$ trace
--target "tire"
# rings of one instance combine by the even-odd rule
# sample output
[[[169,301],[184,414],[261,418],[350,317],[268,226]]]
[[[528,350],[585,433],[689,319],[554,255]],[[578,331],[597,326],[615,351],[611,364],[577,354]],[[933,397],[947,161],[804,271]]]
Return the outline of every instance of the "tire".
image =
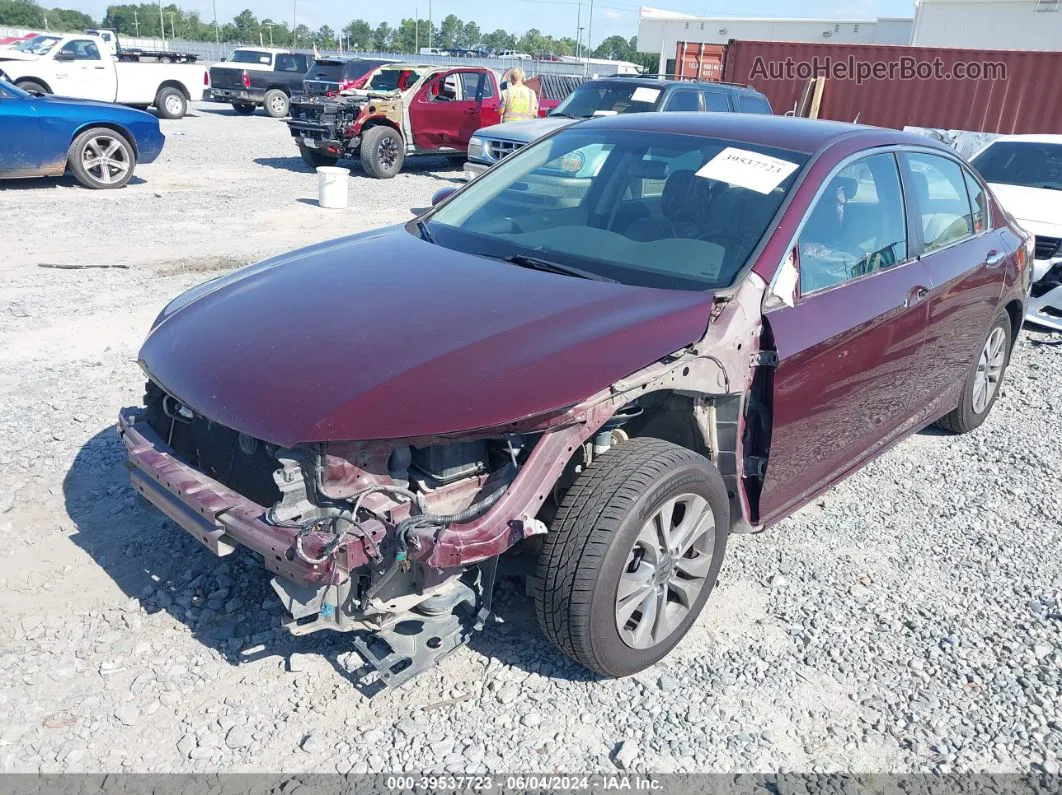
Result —
[[[181,91],[172,87],[165,87],[159,90],[154,103],[160,117],[167,119],[181,119],[186,115],[188,106],[187,100]]]
[[[362,167],[370,176],[380,179],[390,179],[400,172],[404,161],[404,142],[400,134],[391,127],[380,125],[369,129],[363,136],[360,148],[360,156]]]
[[[255,112],[256,108],[255,104],[239,103],[232,103],[233,108],[239,115],[250,115]]]
[[[158,63],[163,64],[168,64],[172,63],[172,59],[167,56],[163,56],[158,58]]]
[[[988,332],[984,343],[973,362],[963,387],[958,406],[935,423],[937,427],[958,434],[967,433],[977,428],[987,418],[999,394],[1010,356],[1012,344],[1012,329],[1009,314],[1004,312],[998,316]],[[989,390],[987,396],[981,392],[982,384]]]
[[[300,144],[299,147],[300,154],[305,163],[312,169],[323,166],[334,166],[338,162],[339,158],[328,156]]]
[[[127,139],[116,131],[106,128],[90,128],[76,137],[68,149],[68,167],[78,181],[85,187],[96,189],[113,189],[122,187],[127,184],[133,173],[136,163],[135,151]]]
[[[701,455],[663,440],[640,437],[616,445],[580,474],[563,499],[541,551],[534,580],[536,611],[542,634],[564,654],[593,672],[612,677],[627,676],[649,667],[667,655],[693,625],[717,579],[729,530],[729,501],[723,480],[713,465]],[[699,525],[685,554],[662,556],[658,547],[661,537],[656,521],[673,499],[683,506],[681,514],[676,506],[672,515],[681,520],[687,508],[715,523]],[[628,609],[637,602],[620,630],[619,589],[642,579],[645,596],[626,601]],[[645,601],[663,592],[672,626],[655,638],[655,623],[648,620],[658,602]],[[687,584],[695,580],[678,576],[687,570],[698,572],[699,591]],[[662,566],[652,565],[655,557]]]
[[[263,106],[268,116],[272,118],[283,118],[287,116],[289,111],[290,100],[288,96],[284,91],[277,89],[272,89],[267,91],[264,97]]]
[[[37,92],[43,94],[50,94],[51,92],[42,84],[32,80],[23,80],[15,83],[16,86],[27,92]]]

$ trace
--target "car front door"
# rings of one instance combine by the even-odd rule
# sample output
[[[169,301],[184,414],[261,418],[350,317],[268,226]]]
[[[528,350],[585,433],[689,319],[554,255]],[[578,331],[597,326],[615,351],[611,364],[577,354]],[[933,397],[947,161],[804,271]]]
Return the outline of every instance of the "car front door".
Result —
[[[34,173],[41,161],[40,130],[40,120],[33,100],[18,96],[7,91],[0,84],[0,127],[3,131],[3,145],[0,145],[0,177],[11,177]]]
[[[476,112],[475,101],[462,100],[460,73],[459,69],[433,76],[418,91],[410,105],[410,118],[413,129],[413,139],[415,146],[421,149],[435,149],[454,146],[452,142],[459,136],[462,129],[469,124],[470,114]]]
[[[883,449],[911,426],[909,391],[918,379],[928,313],[929,276],[910,244],[909,225],[896,154],[886,151],[849,162],[829,179],[804,220],[789,268],[795,267],[797,284],[789,302],[767,308],[763,314],[778,356],[772,388],[772,430],[759,499],[759,520],[767,524],[777,521]]]
[[[55,55],[55,83],[52,87],[56,94],[108,102],[114,101],[116,94],[116,79],[113,61],[109,59],[105,61],[95,41],[85,39],[79,40],[75,39],[66,43]]]
[[[944,154],[909,152],[903,155],[915,221],[915,231],[920,237],[921,259],[929,274],[932,286],[929,302],[928,332],[924,350],[926,379],[919,412],[924,424],[935,420],[956,406],[964,382],[979,353],[997,311],[1003,289],[1006,265],[1005,246],[998,232],[993,229],[988,218],[987,195],[981,183],[956,160]]]

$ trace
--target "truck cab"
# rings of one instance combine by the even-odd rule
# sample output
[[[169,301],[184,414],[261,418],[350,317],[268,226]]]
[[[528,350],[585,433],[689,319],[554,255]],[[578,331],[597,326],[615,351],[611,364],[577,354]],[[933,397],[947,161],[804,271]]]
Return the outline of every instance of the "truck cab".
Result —
[[[231,104],[237,113],[249,115],[262,106],[268,115],[274,118],[282,118],[288,115],[291,96],[302,92],[304,78],[314,63],[313,55],[266,47],[239,47],[234,50],[225,61],[210,68],[210,98],[215,101]]]

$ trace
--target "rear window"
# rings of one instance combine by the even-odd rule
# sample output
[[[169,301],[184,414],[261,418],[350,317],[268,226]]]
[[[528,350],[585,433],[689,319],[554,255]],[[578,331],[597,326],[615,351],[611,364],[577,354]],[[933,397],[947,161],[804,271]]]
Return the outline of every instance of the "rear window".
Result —
[[[738,98],[738,105],[740,112],[749,113],[771,114],[772,110],[769,104],[765,98],[758,95],[741,93]]]
[[[237,50],[230,54],[227,61],[231,63],[252,64],[260,64],[269,65],[272,59],[268,52],[248,50]]]
[[[310,68],[304,79],[338,82],[342,79],[355,79],[364,75],[380,64],[380,62],[361,59],[352,61],[342,60],[318,60]]]
[[[649,112],[654,110],[664,92],[664,87],[639,85],[630,81],[620,81],[595,81],[584,83],[569,95],[554,112],[553,115],[566,115],[576,117],[589,117],[597,115],[612,115],[634,112]]]
[[[1062,190],[1062,144],[1030,141],[1002,141],[991,144],[970,162],[987,182],[1057,190]]]
[[[419,73],[411,69],[385,69],[375,74],[369,82],[367,88],[377,91],[390,91],[399,90],[404,91],[418,81],[420,77]]]

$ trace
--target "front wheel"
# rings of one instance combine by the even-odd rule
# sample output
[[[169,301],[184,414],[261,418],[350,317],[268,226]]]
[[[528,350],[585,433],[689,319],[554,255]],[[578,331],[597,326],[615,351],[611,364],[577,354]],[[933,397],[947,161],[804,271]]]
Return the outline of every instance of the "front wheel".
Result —
[[[154,103],[160,116],[166,119],[182,119],[186,114],[188,105],[187,100],[181,91],[172,87],[160,88]]]
[[[404,161],[404,143],[401,135],[392,128],[383,125],[370,128],[364,133],[360,148],[360,157],[363,168],[370,176],[380,179],[392,178],[400,172]]]
[[[78,181],[86,187],[96,189],[111,189],[123,187],[132,177],[136,159],[133,148],[121,134],[106,128],[94,128],[81,133],[72,143],[68,151],[68,166]]]
[[[282,118],[288,116],[290,101],[288,95],[278,89],[273,89],[266,92],[263,102],[263,106],[268,116],[275,118]]]
[[[544,635],[567,656],[589,669],[605,676],[627,676],[649,667],[668,654],[693,625],[717,580],[729,530],[729,500],[719,471],[703,456],[668,442],[650,438],[635,438],[617,445],[592,463],[578,478],[566,494],[540,553],[535,580],[536,614]]]
[[[1012,328],[1009,313],[1003,312],[996,319],[989,331],[985,341],[976,358],[964,383],[958,406],[935,423],[938,427],[956,433],[966,433],[975,429],[986,419],[999,395],[1001,385],[1009,360],[1012,344]]]
[[[41,94],[50,94],[50,92],[41,84],[35,81],[29,80],[24,80],[16,83],[15,85],[27,92],[33,93],[34,92]]]

